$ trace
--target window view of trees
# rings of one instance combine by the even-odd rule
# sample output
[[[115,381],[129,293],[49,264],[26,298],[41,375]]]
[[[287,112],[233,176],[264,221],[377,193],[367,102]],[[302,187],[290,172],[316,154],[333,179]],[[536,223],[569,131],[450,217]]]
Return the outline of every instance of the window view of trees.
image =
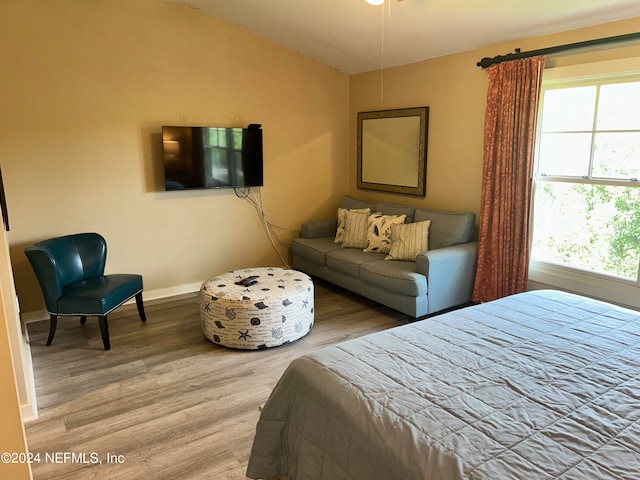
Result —
[[[640,261],[640,134],[640,80],[630,81],[605,82],[548,88],[543,91],[540,128],[538,134],[537,176],[534,204],[532,259],[636,281],[638,280]]]

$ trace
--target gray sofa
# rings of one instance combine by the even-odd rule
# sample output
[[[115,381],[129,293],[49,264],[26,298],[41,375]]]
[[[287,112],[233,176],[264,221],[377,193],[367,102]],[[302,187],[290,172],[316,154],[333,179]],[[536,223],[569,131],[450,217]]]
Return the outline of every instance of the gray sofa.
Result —
[[[350,196],[343,196],[340,205],[344,209],[360,209],[369,208],[371,212],[380,212],[385,215],[407,215],[405,223],[431,220],[428,235],[428,250],[418,255],[415,261],[385,260],[386,253],[365,253],[361,248],[347,248],[334,241],[338,223],[337,218],[306,223],[302,226],[300,238],[292,239],[293,268],[344,288],[415,318],[421,317],[470,302],[474,283],[477,258],[477,242],[472,240],[475,229],[475,213],[437,211],[389,203],[368,203]]]

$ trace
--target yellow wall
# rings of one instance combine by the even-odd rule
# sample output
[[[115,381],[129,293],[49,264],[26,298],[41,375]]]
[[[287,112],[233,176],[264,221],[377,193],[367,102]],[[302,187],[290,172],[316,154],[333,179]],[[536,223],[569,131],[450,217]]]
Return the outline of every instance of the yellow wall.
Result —
[[[11,230],[9,235],[16,285],[23,313],[45,308],[37,283],[23,252],[25,246],[47,237],[82,231],[101,231],[109,246],[108,272],[143,273],[147,297],[183,292],[222,271],[249,266],[281,264],[254,209],[231,190],[186,192],[162,192],[161,125],[245,126],[250,123],[261,123],[264,131],[265,185],[261,191],[266,214],[273,224],[297,231],[308,217],[327,216],[348,189],[348,76],[183,4],[151,0],[5,0],[0,3],[0,106],[0,162],[7,192]],[[291,239],[296,232],[280,231],[283,240]]]
[[[640,18],[489,47],[478,50],[447,56],[414,64],[355,75],[350,78],[350,189],[352,194],[368,198],[416,204],[439,209],[468,210],[479,214],[481,189],[483,150],[483,130],[487,83],[486,73],[475,65],[481,58],[507,54],[518,48],[525,51],[640,31]],[[358,112],[410,107],[430,106],[427,158],[427,197],[406,197],[356,189],[356,133]],[[631,49],[628,43],[588,50],[579,50],[556,55],[548,59],[547,67],[590,62],[640,55],[639,41]]]
[[[23,312],[39,311],[43,306],[37,283],[23,253],[24,247],[38,240],[65,233],[95,230],[104,234],[109,244],[108,270],[143,273],[147,298],[192,290],[210,275],[232,268],[280,263],[253,208],[230,191],[162,192],[160,130],[162,124],[239,126],[260,122],[264,128],[265,180],[262,196],[269,221],[293,231],[279,231],[284,240],[292,238],[302,222],[332,215],[341,194],[447,209],[479,211],[481,182],[486,73],[475,65],[481,57],[507,53],[517,47],[527,50],[640,30],[640,18],[501,45],[350,77],[185,5],[153,0],[56,0],[9,0],[0,2],[0,42],[11,47],[0,49],[3,74],[0,78],[0,161],[5,179],[12,229],[9,236],[17,289]],[[423,105],[430,106],[426,198],[410,197],[356,189],[356,112]],[[610,48],[567,54],[549,60],[550,65],[630,55],[627,49]]]

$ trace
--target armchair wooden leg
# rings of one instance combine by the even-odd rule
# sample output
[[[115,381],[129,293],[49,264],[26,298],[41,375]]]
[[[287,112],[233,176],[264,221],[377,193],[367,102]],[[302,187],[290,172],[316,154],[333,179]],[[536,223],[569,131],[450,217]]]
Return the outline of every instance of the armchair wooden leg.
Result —
[[[142,292],[139,292],[135,297],[137,307],[140,317],[143,322],[146,322],[146,317],[144,309],[143,301]]]
[[[57,316],[53,314],[50,314],[50,327],[49,334],[46,345],[51,345],[53,338],[55,334],[57,323]]]
[[[102,338],[105,351],[106,350],[110,350],[110,343],[108,327],[108,321],[106,316],[99,316],[99,324]]]
[[[88,317],[84,316],[81,316],[80,321],[80,323],[84,325],[86,322],[86,318]]]

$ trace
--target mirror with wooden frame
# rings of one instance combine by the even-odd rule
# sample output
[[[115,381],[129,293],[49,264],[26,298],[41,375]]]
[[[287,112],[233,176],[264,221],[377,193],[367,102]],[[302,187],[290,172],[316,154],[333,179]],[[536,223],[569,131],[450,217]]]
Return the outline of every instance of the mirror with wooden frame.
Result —
[[[374,190],[420,196],[426,196],[426,168],[429,107],[415,107],[411,108],[365,112],[359,112],[357,120],[357,188]]]

